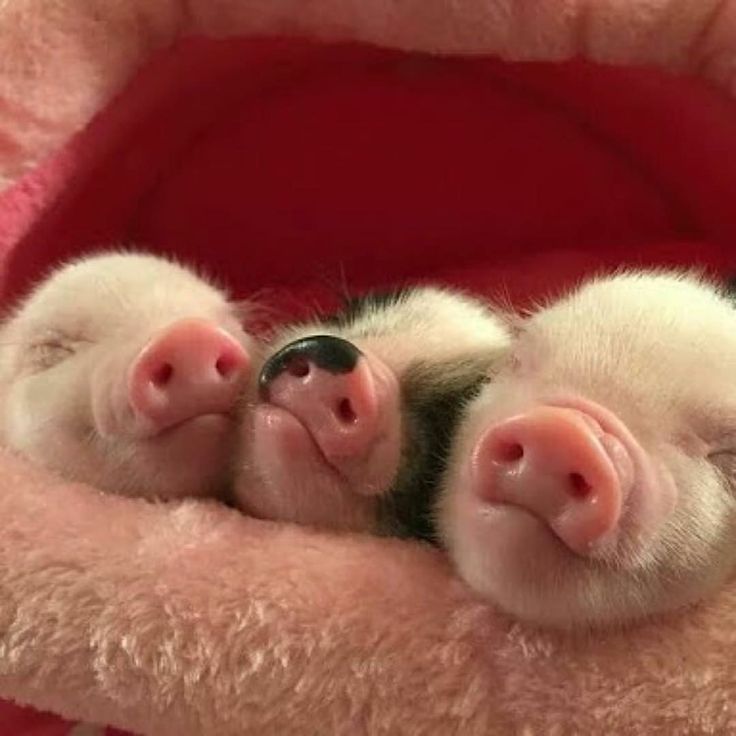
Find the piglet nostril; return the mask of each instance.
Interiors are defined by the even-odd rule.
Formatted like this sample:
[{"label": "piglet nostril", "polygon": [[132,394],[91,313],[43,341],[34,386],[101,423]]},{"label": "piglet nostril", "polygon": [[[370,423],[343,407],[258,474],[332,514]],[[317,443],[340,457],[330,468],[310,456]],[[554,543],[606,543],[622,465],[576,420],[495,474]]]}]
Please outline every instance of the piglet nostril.
[{"label": "piglet nostril", "polygon": [[308,360],[303,357],[294,357],[288,364],[286,369],[288,374],[296,378],[304,378],[308,376],[310,372],[310,365]]},{"label": "piglet nostril", "polygon": [[239,366],[237,361],[231,357],[226,355],[224,355],[217,359],[215,365],[215,369],[218,375],[223,379],[228,380],[238,373]]},{"label": "piglet nostril", "polygon": [[518,443],[509,443],[501,448],[502,458],[508,462],[513,462],[521,460],[524,455],[524,449],[522,445]]},{"label": "piglet nostril", "polygon": [[575,498],[582,499],[588,497],[592,490],[591,486],[583,476],[579,473],[572,473],[569,475],[570,489],[570,495]]},{"label": "piglet nostril", "polygon": [[173,378],[174,374],[174,367],[168,362],[162,364],[152,372],[150,381],[156,388],[163,388],[168,385]]},{"label": "piglet nostril", "polygon": [[356,346],[344,339],[328,335],[316,335],[297,340],[287,345],[269,358],[262,367],[259,377],[259,385],[262,391],[279,376],[285,373],[294,378],[305,378],[314,368],[335,376],[345,375],[354,371],[362,354]]},{"label": "piglet nostril", "polygon": [[515,463],[521,460],[524,456],[524,448],[519,442],[496,442],[491,449],[491,456],[493,461],[504,464],[509,463]]},{"label": "piglet nostril", "polygon": [[357,415],[349,399],[345,398],[338,403],[337,414],[341,421],[347,424],[353,424],[357,419]]}]

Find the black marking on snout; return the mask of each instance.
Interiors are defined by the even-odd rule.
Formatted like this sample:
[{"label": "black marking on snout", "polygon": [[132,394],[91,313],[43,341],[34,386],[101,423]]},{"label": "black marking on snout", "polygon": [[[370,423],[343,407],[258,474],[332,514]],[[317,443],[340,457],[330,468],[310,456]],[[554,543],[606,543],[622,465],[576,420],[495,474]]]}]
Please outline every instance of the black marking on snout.
[{"label": "black marking on snout", "polygon": [[273,380],[283,373],[298,360],[304,360],[334,375],[345,374],[353,371],[363,353],[354,344],[344,339],[329,335],[316,335],[299,339],[287,345],[268,359],[262,368],[259,377],[259,389],[262,395],[266,392]]}]

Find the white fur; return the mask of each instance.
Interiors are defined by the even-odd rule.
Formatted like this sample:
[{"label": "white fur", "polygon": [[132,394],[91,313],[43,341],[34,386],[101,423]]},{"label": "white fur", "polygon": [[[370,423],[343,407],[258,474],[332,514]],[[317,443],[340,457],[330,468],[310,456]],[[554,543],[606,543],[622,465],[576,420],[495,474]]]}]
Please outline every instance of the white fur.
[{"label": "white fur", "polygon": [[488,351],[494,353],[501,351],[507,346],[510,338],[504,322],[495,311],[478,300],[453,290],[430,286],[423,286],[407,291],[398,302],[387,308],[373,308],[347,328],[336,328],[316,322],[287,329],[274,340],[274,349],[301,337],[316,333],[334,335],[375,350],[400,375],[421,358],[434,363],[451,362],[460,358]]}]

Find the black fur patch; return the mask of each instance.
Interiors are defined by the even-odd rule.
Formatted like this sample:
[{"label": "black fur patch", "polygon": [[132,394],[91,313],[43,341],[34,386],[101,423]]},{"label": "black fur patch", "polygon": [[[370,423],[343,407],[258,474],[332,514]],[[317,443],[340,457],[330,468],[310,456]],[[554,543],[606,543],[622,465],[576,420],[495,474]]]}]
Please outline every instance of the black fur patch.
[{"label": "black fur patch", "polygon": [[299,359],[305,359],[322,369],[333,374],[350,373],[355,367],[362,353],[353,343],[338,337],[326,335],[317,335],[300,339],[288,344],[268,359],[261,370],[259,377],[259,387],[262,393],[266,391],[271,382],[289,368],[292,363]]},{"label": "black fur patch", "polygon": [[726,292],[732,299],[736,301],[736,276],[732,276],[726,280],[725,284]]},{"label": "black fur patch", "polygon": [[334,314],[324,319],[324,324],[340,328],[349,326],[371,311],[389,310],[409,293],[411,289],[403,288],[399,288],[391,290],[370,292],[356,297],[350,297],[345,299],[341,308]]},{"label": "black fur patch", "polygon": [[405,423],[404,450],[402,461],[396,480],[390,491],[381,498],[378,515],[378,532],[386,535],[425,540],[433,544],[439,544],[434,515],[441,480],[446,468],[452,444],[467,403],[476,396],[488,378],[488,363],[474,358],[464,363],[460,361],[450,366],[438,364],[419,364],[402,380],[403,414]]}]

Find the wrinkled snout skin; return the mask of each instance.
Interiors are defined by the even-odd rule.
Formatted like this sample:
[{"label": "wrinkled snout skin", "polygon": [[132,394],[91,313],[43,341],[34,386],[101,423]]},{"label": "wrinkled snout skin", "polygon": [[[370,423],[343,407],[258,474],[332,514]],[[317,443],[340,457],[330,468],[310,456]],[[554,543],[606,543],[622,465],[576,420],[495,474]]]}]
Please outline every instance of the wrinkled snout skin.
[{"label": "wrinkled snout skin", "polygon": [[448,466],[438,513],[443,538],[460,573],[473,588],[511,614],[537,624],[568,628],[617,625],[677,609],[701,599],[724,582],[736,569],[736,462],[736,381],[736,316],[733,305],[710,284],[688,275],[633,273],[595,280],[526,320],[496,380],[469,406]]},{"label": "wrinkled snout skin", "polygon": [[2,330],[8,341],[0,354],[1,426],[3,443],[68,479],[92,483],[101,489],[126,495],[162,498],[220,495],[226,487],[237,435],[237,409],[255,395],[254,362],[258,360],[259,348],[241,326],[241,318],[224,293],[185,268],[156,257],[131,253],[104,253],[68,265],[50,276],[18,309]]}]

